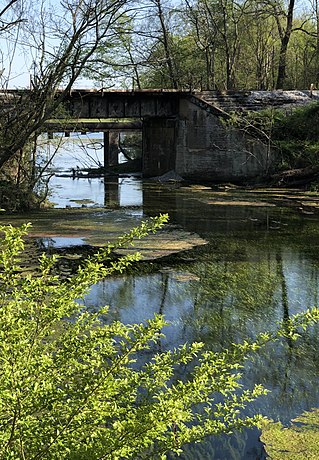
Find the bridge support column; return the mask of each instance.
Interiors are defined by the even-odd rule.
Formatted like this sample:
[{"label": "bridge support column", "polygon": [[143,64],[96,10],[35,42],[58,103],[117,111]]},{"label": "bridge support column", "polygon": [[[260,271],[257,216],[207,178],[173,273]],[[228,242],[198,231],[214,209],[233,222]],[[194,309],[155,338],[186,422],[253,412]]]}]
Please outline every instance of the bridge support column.
[{"label": "bridge support column", "polygon": [[176,140],[177,120],[173,119],[157,117],[152,117],[144,120],[143,125],[143,176],[147,177],[158,176],[175,169],[176,149]]},{"label": "bridge support column", "polygon": [[104,134],[104,167],[107,167],[114,166],[118,165],[119,143],[119,132],[115,131],[105,131]]}]

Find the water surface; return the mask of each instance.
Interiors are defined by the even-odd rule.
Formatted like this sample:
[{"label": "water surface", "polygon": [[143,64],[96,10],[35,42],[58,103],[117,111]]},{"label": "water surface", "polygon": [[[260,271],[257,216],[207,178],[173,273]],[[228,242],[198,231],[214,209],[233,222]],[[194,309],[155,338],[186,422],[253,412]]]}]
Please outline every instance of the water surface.
[{"label": "water surface", "polygon": [[[95,286],[86,300],[87,307],[97,309],[101,303],[110,305],[110,317],[127,323],[142,321],[158,312],[162,313],[171,324],[166,330],[166,338],[162,344],[163,349],[175,347],[187,341],[203,341],[209,349],[219,350],[233,343],[254,337],[260,332],[274,329],[279,321],[318,303],[319,266],[318,262],[319,230],[317,214],[304,216],[296,210],[277,206],[242,205],[243,199],[247,199],[247,193],[239,190],[229,191],[226,198],[232,201],[232,205],[208,204],[216,199],[216,194],[210,189],[195,192],[189,189],[147,184],[143,186],[144,200],[144,212],[151,214],[168,211],[173,222],[192,232],[196,232],[209,241],[208,245],[184,254],[185,262],[181,260],[178,266],[163,266],[159,272],[146,275],[126,276],[102,282]],[[319,406],[318,380],[319,370],[318,328],[313,328],[302,336],[298,343],[287,342],[266,348],[256,355],[252,362],[247,362],[242,380],[243,386],[251,388],[256,383],[261,383],[272,392],[254,403],[248,411],[261,413],[286,423],[303,410]],[[186,447],[182,459],[262,459],[265,455],[256,429],[226,437],[209,439],[205,444]],[[260,198],[251,191],[249,198],[254,202]]]},{"label": "water surface", "polygon": [[[85,301],[88,309],[97,310],[102,305],[110,305],[110,319],[117,319],[126,323],[141,322],[159,312],[165,315],[170,324],[165,331],[166,337],[161,344],[162,350],[175,347],[187,341],[203,341],[209,349],[220,350],[232,343],[255,337],[259,332],[274,329],[279,321],[318,303],[319,257],[319,225],[317,209],[305,204],[305,200],[317,200],[316,196],[305,197],[298,191],[243,190],[232,187],[183,186],[174,182],[163,184],[153,181],[143,181],[135,176],[95,178],[63,177],[78,165],[79,159],[71,148],[73,157],[63,152],[58,174],[53,178],[51,198],[57,208],[52,214],[43,212],[29,216],[34,226],[34,235],[41,236],[45,245],[66,246],[81,244],[100,244],[139,223],[141,219],[164,212],[169,212],[171,225],[188,235],[193,233],[206,240],[207,244],[182,253],[176,262],[164,259],[159,268],[106,280],[93,286]],[[248,409],[248,413],[258,412],[286,423],[306,409],[319,406],[319,352],[318,327],[305,332],[298,343],[287,342],[266,348],[245,364],[242,380],[243,386],[251,388],[260,382],[272,392],[260,398]],[[257,430],[248,430],[228,436],[209,438],[205,443],[187,446],[181,458],[185,460],[254,460],[266,458]],[[3,222],[14,218],[3,216]],[[15,222],[26,218],[18,215]]]}]

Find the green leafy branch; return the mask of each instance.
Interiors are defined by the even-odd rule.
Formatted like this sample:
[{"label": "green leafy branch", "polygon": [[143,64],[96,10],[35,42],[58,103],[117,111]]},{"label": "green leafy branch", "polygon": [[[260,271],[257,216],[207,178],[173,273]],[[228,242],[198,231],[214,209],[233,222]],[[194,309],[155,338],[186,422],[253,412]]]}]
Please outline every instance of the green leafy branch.
[{"label": "green leafy branch", "polygon": [[[224,433],[260,423],[261,415],[243,416],[242,409],[253,400],[267,392],[260,384],[250,389],[242,389],[240,378],[244,362],[266,344],[287,337],[297,339],[304,329],[319,321],[319,310],[315,308],[302,313],[279,325],[277,331],[261,334],[253,341],[244,341],[218,353],[206,350],[203,343],[186,344],[177,349],[159,353],[154,352],[154,347],[163,336],[162,329],[167,324],[160,314],[141,324],[126,325],[108,319],[108,307],[102,307],[98,313],[91,314],[77,301],[88,292],[91,285],[114,273],[121,272],[139,257],[125,256],[116,260],[111,256],[114,250],[132,244],[135,238],[140,238],[162,227],[167,220],[165,215],[145,222],[85,261],[73,276],[67,279],[60,277],[53,269],[57,257],[41,256],[37,276],[24,275],[19,263],[29,225],[20,228],[0,227],[3,237],[0,244],[0,459],[111,459],[164,458],[169,450],[180,454],[183,444],[201,440],[208,435]],[[192,368],[186,380],[178,377],[178,368],[183,364]]]}]

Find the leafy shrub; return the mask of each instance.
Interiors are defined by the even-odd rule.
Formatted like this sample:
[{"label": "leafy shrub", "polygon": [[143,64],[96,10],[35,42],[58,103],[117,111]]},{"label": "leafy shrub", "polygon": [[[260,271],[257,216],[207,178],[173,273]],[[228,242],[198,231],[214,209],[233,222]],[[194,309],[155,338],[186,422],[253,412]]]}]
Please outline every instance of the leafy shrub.
[{"label": "leafy shrub", "polygon": [[[38,274],[24,275],[19,264],[19,258],[24,248],[23,237],[28,231],[29,225],[20,228],[0,227],[3,237],[0,244],[0,459],[93,459],[166,458],[165,454],[170,450],[178,453],[184,443],[202,439],[209,434],[228,433],[235,429],[259,423],[261,416],[243,417],[240,412],[244,406],[266,391],[260,386],[240,391],[239,381],[241,364],[246,357],[270,340],[274,340],[285,333],[296,337],[296,327],[303,327],[319,319],[319,311],[315,309],[293,319],[288,332],[286,327],[273,334],[261,334],[254,343],[244,342],[220,353],[205,351],[203,343],[195,343],[167,352],[157,353],[143,366],[137,365],[137,358],[161,338],[165,320],[159,315],[143,324],[125,325],[117,321],[108,323],[104,320],[109,308],[104,307],[96,314],[90,314],[76,301],[87,293],[91,285],[115,272],[119,272],[138,259],[138,255],[125,256],[115,261],[111,256],[112,250],[131,244],[134,238],[139,238],[161,227],[168,217],[162,216],[153,219],[119,238],[116,244],[109,245],[87,260],[71,278],[65,279],[55,274],[53,268],[58,257],[40,256]],[[174,375],[178,365],[193,362],[193,371],[186,381],[178,380]],[[215,402],[216,394],[224,396],[223,402]]]}]

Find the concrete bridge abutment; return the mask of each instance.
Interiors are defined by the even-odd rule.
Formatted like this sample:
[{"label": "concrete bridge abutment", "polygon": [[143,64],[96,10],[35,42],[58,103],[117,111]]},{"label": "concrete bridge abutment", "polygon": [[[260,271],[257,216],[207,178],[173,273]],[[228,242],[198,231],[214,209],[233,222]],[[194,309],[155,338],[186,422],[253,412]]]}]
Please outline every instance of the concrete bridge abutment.
[{"label": "concrete bridge abutment", "polygon": [[205,181],[233,181],[238,182],[262,176],[267,173],[271,161],[269,147],[262,142],[227,124],[221,117],[209,112],[187,99],[180,99],[179,113],[175,118],[153,117],[145,119],[143,123],[143,173],[145,177],[159,176],[173,170],[180,176],[186,179],[194,181],[198,180]]},{"label": "concrete bridge abutment", "polygon": [[178,175],[190,180],[225,181],[240,181],[266,175],[271,161],[269,148],[263,142],[228,124],[224,118],[207,110],[188,99],[181,99],[180,104],[176,144],[175,165],[175,170]]},{"label": "concrete bridge abutment", "polygon": [[158,176],[176,168],[176,157],[178,122],[177,118],[154,117],[150,117],[143,120],[143,176],[147,177]]}]

